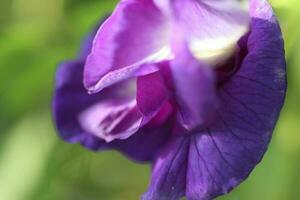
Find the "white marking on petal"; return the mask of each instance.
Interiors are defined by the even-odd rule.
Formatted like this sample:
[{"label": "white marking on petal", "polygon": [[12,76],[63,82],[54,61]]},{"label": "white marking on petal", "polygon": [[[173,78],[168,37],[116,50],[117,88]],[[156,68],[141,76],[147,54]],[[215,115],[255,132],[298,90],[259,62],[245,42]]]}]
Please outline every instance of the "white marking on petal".
[{"label": "white marking on petal", "polygon": [[233,54],[236,49],[237,43],[240,38],[245,34],[246,34],[248,30],[248,26],[239,26],[241,27],[236,27],[236,31],[231,35],[221,35],[218,37],[209,37],[201,39],[194,37],[193,38],[189,40],[189,46],[193,54],[196,58],[205,62],[213,66],[217,64],[221,63],[224,61]]},{"label": "white marking on petal", "polygon": [[151,55],[142,60],[135,65],[139,65],[145,63],[152,62],[156,62],[164,60],[169,60],[173,58],[175,56],[172,53],[171,48],[168,46],[164,46],[163,48],[154,54]]},{"label": "white marking on petal", "polygon": [[[184,5],[178,4],[178,10],[177,10],[179,18],[183,26],[185,26],[187,40],[191,51],[195,57],[213,66],[224,61],[233,54],[236,49],[236,45],[240,38],[248,32],[250,22],[249,5],[249,1],[224,0],[220,1],[214,0],[204,0],[200,1],[192,0],[188,0]],[[182,6],[182,10],[179,10],[180,6]]]},{"label": "white marking on petal", "polygon": [[132,133],[136,131],[136,127],[142,122],[142,118],[138,119],[136,122],[132,123],[130,127],[126,128],[126,131],[122,132],[122,134],[110,134],[117,126],[127,115],[136,105],[136,100],[133,100],[128,103],[126,103],[119,105],[114,105],[111,103],[107,103],[105,102],[96,104],[90,107],[81,113],[78,118],[79,122],[84,130],[93,134],[98,137],[103,139],[107,142],[110,142],[117,138],[120,139],[125,139],[129,137]]}]

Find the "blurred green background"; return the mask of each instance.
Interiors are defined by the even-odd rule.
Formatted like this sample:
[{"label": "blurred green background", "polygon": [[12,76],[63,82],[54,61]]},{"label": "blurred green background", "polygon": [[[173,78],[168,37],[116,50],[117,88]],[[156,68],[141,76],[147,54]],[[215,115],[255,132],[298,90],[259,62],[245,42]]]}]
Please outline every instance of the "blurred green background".
[{"label": "blurred green background", "polygon": [[[136,200],[146,190],[150,172],[149,166],[137,164],[129,161],[117,152],[92,153],[85,150],[78,145],[70,145],[60,140],[55,133],[51,118],[50,108],[55,68],[58,63],[64,60],[74,58],[78,51],[81,40],[84,36],[100,18],[112,10],[117,1],[112,0],[0,0],[0,139],[0,200]],[[300,14],[299,10],[300,2],[296,0],[271,0],[279,19],[285,36],[289,78],[289,89],[286,103],[269,149],[261,164],[256,168],[247,181],[228,195],[218,199],[220,200],[295,200],[300,199],[300,88]]]}]

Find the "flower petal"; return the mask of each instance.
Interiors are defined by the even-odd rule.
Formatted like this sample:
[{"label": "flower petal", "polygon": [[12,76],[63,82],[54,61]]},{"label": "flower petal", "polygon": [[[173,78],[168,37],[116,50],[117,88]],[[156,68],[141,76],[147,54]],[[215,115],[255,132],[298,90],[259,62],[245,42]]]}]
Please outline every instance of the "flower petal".
[{"label": "flower petal", "polygon": [[183,126],[189,130],[199,127],[208,125],[213,118],[215,111],[217,107],[216,86],[214,74],[213,70],[205,65],[194,59],[192,55],[189,54],[189,50],[187,48],[181,52],[171,64],[173,79],[174,89],[177,102],[179,109],[179,118]]},{"label": "flower petal", "polygon": [[189,142],[189,137],[175,137],[177,138],[172,138],[156,159],[153,166],[151,182],[148,191],[143,195],[142,200],[178,200],[185,195],[187,164],[188,160]]},{"label": "flower petal", "polygon": [[[88,95],[82,83],[82,76],[83,62],[79,61],[71,61],[63,64],[59,67],[57,74],[56,89],[54,99],[54,111],[57,124],[63,138],[70,141],[78,142],[77,137],[73,138],[76,135],[82,135],[82,133],[87,132],[91,134],[94,134],[99,137],[101,136],[108,141],[117,138],[125,138],[134,133],[139,126],[142,120],[142,115],[139,111],[134,100],[135,94],[121,92],[121,90],[129,91],[126,83],[118,87],[109,88],[98,95]],[[103,136],[108,134],[107,138]]]},{"label": "flower petal", "polygon": [[249,30],[249,14],[247,8],[244,7],[240,1],[230,0],[224,0],[220,1],[216,0],[174,0],[172,3],[177,21],[179,25],[185,32],[185,36],[188,41],[189,46],[194,56],[203,61],[212,65],[216,65],[231,56],[235,49],[237,41]]},{"label": "flower petal", "polygon": [[159,71],[154,73],[143,76],[140,76],[137,81],[137,103],[139,108],[144,115],[150,117],[156,115],[157,113],[161,108],[163,104],[167,101],[169,96],[169,92],[166,87],[162,75]]},{"label": "flower petal", "polygon": [[167,22],[165,18],[160,11],[151,1],[129,0],[120,2],[114,12],[100,28],[94,40],[92,51],[87,60],[84,72],[84,83],[86,88],[91,92],[97,92],[110,85],[133,76],[144,75],[157,70],[156,68],[146,67],[142,64],[153,61],[158,61],[164,59],[169,56],[170,52],[168,45],[168,38],[169,30]]},{"label": "flower petal", "polygon": [[[64,63],[59,66],[56,75],[56,83],[55,92],[53,100],[53,109],[55,122],[60,134],[63,139],[72,142],[79,142],[84,133],[79,124],[77,120],[78,115],[86,106],[94,103],[98,101],[100,97],[94,96],[88,96],[85,91],[82,82],[82,67],[85,63],[82,61],[70,61]],[[76,101],[73,100],[76,99]]]},{"label": "flower petal", "polygon": [[[55,96],[54,94],[53,105],[54,119],[59,133],[62,138],[68,142],[73,143],[80,143],[87,148],[95,151],[97,150],[114,148],[120,151],[135,160],[142,161],[148,161],[152,160],[160,148],[166,141],[170,133],[170,124],[168,121],[173,109],[166,103],[163,105],[157,114],[149,123],[141,128],[134,134],[126,140],[122,140],[116,139],[109,143],[89,131],[90,128],[83,127],[79,117],[82,113],[90,111],[89,108],[99,105],[100,102],[108,102],[112,99],[118,98],[123,92],[123,88],[115,89],[119,85],[105,89],[99,93],[94,95],[87,94],[82,82],[83,68],[84,62],[80,61],[70,61],[61,65],[58,69],[57,74]],[[130,124],[131,119],[135,119],[132,110],[128,112],[129,116],[128,121],[121,120],[114,131],[126,130]],[[111,108],[110,106],[99,113],[101,115]],[[120,95],[116,92],[113,91],[120,91]],[[100,119],[97,115],[95,119]]]},{"label": "flower petal", "polygon": [[[120,102],[120,96],[128,100],[128,97],[134,97],[135,95],[132,96],[132,91],[128,93],[127,87],[118,87],[118,85],[110,87],[94,95],[88,95],[82,82],[83,78],[83,69],[85,60],[87,55],[90,50],[94,32],[88,37],[83,44],[81,53],[78,60],[65,62],[59,66],[56,75],[56,82],[55,91],[53,99],[53,113],[55,122],[59,133],[62,138],[68,142],[73,143],[80,143],[85,147],[93,151],[113,148],[118,150],[135,160],[140,161],[151,161],[156,153],[165,142],[170,133],[171,124],[168,122],[173,109],[166,101],[160,108],[154,108],[159,109],[156,116],[146,116],[147,120],[151,120],[150,122],[141,128],[132,136],[125,140],[120,140],[116,139],[109,143],[107,143],[102,139],[94,135],[83,127],[80,122],[79,117],[83,112],[92,111],[88,109],[99,104],[101,102],[111,102],[110,99],[117,100]],[[120,123],[121,126],[117,126],[120,131],[119,127],[124,128],[125,123]],[[145,88],[140,82],[140,87]]]},{"label": "flower petal", "polygon": [[169,104],[165,104],[157,115],[147,124],[141,128],[138,132],[134,134],[126,140],[120,140],[116,139],[109,143],[104,143],[102,139],[93,135],[86,134],[84,138],[81,141],[82,144],[94,150],[108,149],[112,148],[118,150],[125,155],[132,159],[136,161],[144,162],[153,161],[155,157],[161,148],[165,145],[168,140],[170,136],[171,132],[172,119],[168,118],[172,115],[172,109]]},{"label": "flower petal", "polygon": [[166,143],[171,135],[172,123],[173,119],[171,118],[173,110],[170,104],[166,103],[166,104],[162,106],[161,110],[159,112],[149,123],[144,126],[136,133],[127,139],[125,140],[114,140],[111,144],[112,147],[119,150],[127,155],[132,158],[139,161],[154,161],[155,157],[160,150]]},{"label": "flower petal", "polygon": [[106,21],[109,16],[106,16],[102,18],[98,23],[92,30],[91,32],[86,35],[82,43],[80,51],[77,58],[85,60],[90,53],[92,48],[94,38],[97,33],[98,30],[102,24]]},{"label": "flower petal", "polygon": [[[283,105],[286,89],[286,77],[284,51],[284,47],[280,28],[270,5],[265,1],[254,1],[251,2],[251,16],[253,16],[251,24],[251,32],[248,39],[248,53],[244,60],[238,72],[232,76],[230,80],[220,89],[219,93],[221,103],[216,123],[204,133],[198,134],[194,139],[193,146],[189,149],[193,159],[203,157],[195,162],[202,162],[204,165],[189,164],[187,184],[193,186],[187,189],[187,197],[191,199],[210,199],[222,194],[227,193],[245,179],[253,169],[261,160],[268,146],[276,123]],[[195,171],[199,171],[198,176],[195,176]]]},{"label": "flower petal", "polygon": [[126,139],[138,131],[138,130],[142,125],[143,120],[143,116],[137,107],[135,100],[119,100],[117,101],[114,99],[109,98],[109,99],[101,101],[83,111],[79,116],[78,120],[85,131],[94,134],[94,135],[103,139],[107,142],[110,142],[116,139]]},{"label": "flower petal", "polygon": [[240,70],[231,79],[231,80],[220,89],[220,98],[222,103],[218,119],[219,123],[212,127],[209,134],[198,138],[194,148],[199,147],[199,152],[206,161],[207,168],[203,170],[201,174],[210,173],[212,177],[203,178],[201,181],[197,181],[193,171],[200,171],[200,168],[195,168],[190,169],[190,184],[195,186],[187,192],[187,196],[192,199],[203,198],[211,198],[228,192],[246,178],[255,166],[259,163],[267,149],[273,130],[279,116],[284,100],[286,88],[285,65],[283,43],[280,29],[272,12],[270,5],[265,2],[255,9],[255,16],[260,18],[252,18],[252,30],[248,42],[248,54],[244,60]]},{"label": "flower petal", "polygon": [[[190,136],[174,138],[165,149],[159,155],[154,165],[151,185],[144,197],[145,200],[169,199],[176,200],[184,195],[191,200],[210,200],[228,192],[245,180],[253,169],[261,160],[268,146],[274,128],[284,101],[286,86],[286,78],[283,42],[280,28],[269,4],[265,1],[252,1],[252,13],[251,32],[248,39],[248,53],[237,73],[219,89],[220,105],[217,113],[215,122],[205,130],[197,132]],[[178,184],[180,180],[182,184]]]}]

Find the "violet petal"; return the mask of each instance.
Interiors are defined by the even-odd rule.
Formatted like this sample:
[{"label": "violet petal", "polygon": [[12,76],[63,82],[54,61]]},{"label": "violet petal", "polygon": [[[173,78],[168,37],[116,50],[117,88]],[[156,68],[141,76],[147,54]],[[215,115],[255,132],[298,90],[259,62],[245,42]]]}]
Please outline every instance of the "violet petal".
[{"label": "violet petal", "polygon": [[156,159],[153,165],[151,182],[148,191],[143,195],[142,200],[178,200],[185,195],[186,179],[187,167],[189,147],[189,137],[176,137],[171,139]]},{"label": "violet petal", "polygon": [[165,142],[170,133],[171,124],[167,122],[172,112],[172,108],[168,104],[162,105],[161,109],[157,115],[153,118],[149,124],[140,129],[132,136],[125,140],[120,140],[116,139],[109,143],[107,143],[102,139],[94,135],[83,128],[78,118],[81,113],[88,108],[104,100],[104,101],[114,97],[117,98],[113,92],[111,92],[112,88],[107,88],[98,94],[92,95],[87,94],[82,82],[83,68],[84,63],[81,61],[70,61],[63,64],[58,68],[56,80],[56,88],[53,101],[53,105],[54,119],[60,136],[69,143],[80,143],[87,148],[95,151],[103,149],[109,149],[113,148],[118,150],[133,159],[139,161],[149,161],[153,159],[157,152]]},{"label": "violet petal", "polygon": [[160,110],[163,104],[167,101],[169,96],[168,94],[169,92],[165,85],[165,82],[161,73],[162,72],[156,72],[144,76],[140,76],[137,80],[137,103],[139,108],[144,115],[150,117],[156,115],[159,110]]},{"label": "violet petal", "polygon": [[155,67],[147,66],[146,67],[142,64],[153,61],[158,61],[167,57],[169,53],[168,48],[168,25],[165,18],[162,14],[151,1],[126,0],[128,1],[121,1],[113,13],[100,28],[95,38],[91,54],[88,56],[84,71],[84,83],[86,88],[93,93],[97,92],[110,85],[131,77],[151,73],[157,70]]},{"label": "violet petal", "polygon": [[172,0],[174,1],[167,0],[163,1],[155,0],[153,1],[164,11],[171,16],[174,20],[173,26],[179,26],[179,29],[184,32],[184,36],[193,55],[197,58],[213,66],[223,62],[234,52],[236,44],[240,37],[246,33],[249,29],[249,20],[250,22],[249,13],[247,7],[242,5],[241,1],[225,0],[220,1],[216,0]]},{"label": "violet petal", "polygon": [[190,55],[189,50],[185,48],[180,53],[175,60],[171,62],[171,66],[173,78],[174,89],[176,98],[179,108],[179,117],[182,124],[186,129],[191,130],[198,127],[205,126],[213,119],[217,107],[216,86],[214,74],[212,69],[196,60]]},{"label": "violet petal", "polygon": [[162,200],[169,199],[176,200],[185,195],[190,200],[210,200],[220,195],[227,193],[247,178],[251,171],[261,160],[267,148],[284,101],[286,89],[286,74],[283,42],[280,28],[271,8],[267,1],[259,1],[253,0],[251,4],[251,13],[253,17],[251,23],[251,31],[248,41],[248,54],[243,61],[240,69],[219,90],[220,104],[214,124],[201,131],[189,136],[174,138],[159,155],[154,164],[152,179],[148,192],[144,195],[143,200]]}]

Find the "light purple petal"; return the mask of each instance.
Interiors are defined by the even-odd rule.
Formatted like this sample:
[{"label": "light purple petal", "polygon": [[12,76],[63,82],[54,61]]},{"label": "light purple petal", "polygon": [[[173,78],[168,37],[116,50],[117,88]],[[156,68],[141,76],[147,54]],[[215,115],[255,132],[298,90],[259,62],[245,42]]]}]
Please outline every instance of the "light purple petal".
[{"label": "light purple petal", "polygon": [[151,1],[129,0],[120,2],[114,12],[100,28],[94,40],[92,52],[88,57],[85,67],[84,74],[84,83],[86,88],[91,92],[97,92],[110,85],[133,76],[144,75],[157,70],[157,69],[150,66],[145,67],[144,64],[148,62],[164,59],[169,55],[168,40],[169,31],[167,21],[160,11]]},{"label": "light purple petal", "polygon": [[189,130],[199,127],[203,126],[207,126],[214,117],[215,111],[217,107],[216,86],[214,74],[213,70],[207,66],[199,62],[190,54],[188,49],[183,49],[183,51],[177,56],[175,60],[171,62],[171,67],[176,101],[177,101],[179,109],[179,117],[181,122],[183,126]]},{"label": "light purple petal", "polygon": [[235,50],[236,44],[240,37],[244,35],[249,30],[249,13],[246,6],[244,9],[240,1],[230,0],[224,0],[220,1],[216,0],[175,0],[171,3],[173,10],[173,12],[176,17],[176,26],[180,26],[184,33],[186,39],[193,55],[199,59],[213,65],[220,63],[227,59]]},{"label": "light purple petal", "polygon": [[78,119],[80,123],[84,130],[98,137],[103,139],[107,142],[111,142],[115,139],[126,139],[138,131],[138,129],[142,126],[143,120],[143,115],[139,110],[134,99],[130,100],[120,100],[110,99],[101,101],[91,106],[85,110],[80,113]]},{"label": "light purple petal", "polygon": [[98,30],[103,23],[105,21],[106,21],[109,16],[108,15],[104,17],[98,22],[98,23],[92,30],[91,32],[86,35],[82,43],[80,51],[78,55],[78,58],[84,60],[85,60],[90,53],[92,48],[94,38]]},{"label": "light purple petal", "polygon": [[217,0],[175,0],[171,3],[174,10],[174,15],[178,17],[178,22],[184,27],[189,29],[184,30],[188,36],[192,38],[195,37],[201,39],[206,39],[210,38],[215,39],[221,36],[225,37],[228,40],[234,35],[241,29],[247,28],[249,24],[249,13],[246,5],[245,8],[239,1],[231,0],[225,0],[221,1]]}]

